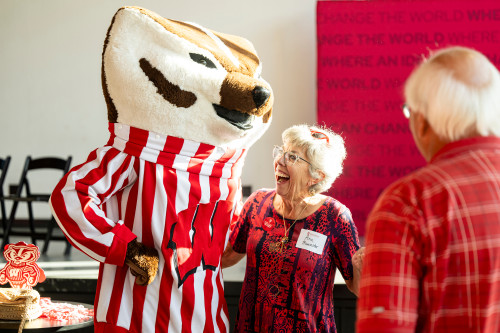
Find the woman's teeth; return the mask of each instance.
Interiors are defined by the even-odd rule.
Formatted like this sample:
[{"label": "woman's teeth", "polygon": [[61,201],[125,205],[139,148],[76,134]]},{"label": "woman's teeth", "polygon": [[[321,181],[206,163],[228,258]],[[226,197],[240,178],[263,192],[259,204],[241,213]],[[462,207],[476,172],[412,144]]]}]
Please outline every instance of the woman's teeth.
[{"label": "woman's teeth", "polygon": [[280,183],[287,181],[290,177],[287,175],[283,173],[279,172],[277,172],[276,175],[277,182]]}]

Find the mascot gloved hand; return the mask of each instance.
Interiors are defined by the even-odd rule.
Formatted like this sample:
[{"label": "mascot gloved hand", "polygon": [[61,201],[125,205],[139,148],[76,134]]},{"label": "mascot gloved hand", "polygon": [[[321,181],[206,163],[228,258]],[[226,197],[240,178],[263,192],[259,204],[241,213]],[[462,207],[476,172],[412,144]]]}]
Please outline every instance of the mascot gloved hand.
[{"label": "mascot gloved hand", "polygon": [[136,283],[143,286],[151,283],[154,279],[157,273],[159,257],[158,252],[156,249],[148,247],[141,243],[137,242],[137,240],[134,240],[127,244],[127,249],[125,262],[130,268],[131,274],[135,276]]},{"label": "mascot gloved hand", "polygon": [[242,196],[240,175],[248,149],[270,127],[273,98],[272,88],[261,77],[261,63],[251,43],[243,38],[210,30],[197,24],[166,19],[146,9],[134,7],[125,7],[118,10],[113,18],[105,39],[102,57],[102,87],[107,106],[110,137],[105,145],[91,152],[85,162],[73,168],[57,185],[50,200],[54,217],[70,242],[81,251],[101,263],[94,306],[94,332],[229,332],[228,312],[224,297],[220,259],[226,244],[229,226],[238,217]]}]

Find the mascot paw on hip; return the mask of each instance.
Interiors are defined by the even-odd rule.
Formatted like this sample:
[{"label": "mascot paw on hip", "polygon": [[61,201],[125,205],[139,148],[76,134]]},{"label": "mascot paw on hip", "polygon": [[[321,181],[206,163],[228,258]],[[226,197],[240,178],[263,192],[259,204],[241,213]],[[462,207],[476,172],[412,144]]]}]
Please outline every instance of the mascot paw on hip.
[{"label": "mascot paw on hip", "polygon": [[106,145],[90,153],[86,162],[75,167],[58,183],[50,199],[53,214],[69,241],[78,249],[101,263],[95,302],[95,332],[178,332],[229,331],[228,312],[224,297],[220,260],[225,245],[229,225],[237,218],[242,197],[240,176],[247,150],[270,126],[273,98],[270,85],[261,78],[261,63],[251,43],[243,38],[213,31],[196,24],[166,19],[146,9],[134,7],[122,7],[115,14],[105,39],[102,60],[102,86],[108,110],[110,138]]}]

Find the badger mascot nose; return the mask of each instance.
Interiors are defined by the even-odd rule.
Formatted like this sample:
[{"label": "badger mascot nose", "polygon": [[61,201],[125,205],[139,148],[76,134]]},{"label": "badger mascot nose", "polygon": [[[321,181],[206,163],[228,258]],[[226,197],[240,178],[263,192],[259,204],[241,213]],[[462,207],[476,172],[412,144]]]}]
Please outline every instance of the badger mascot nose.
[{"label": "badger mascot nose", "polygon": [[102,87],[106,103],[110,136],[108,142],[90,153],[86,161],[70,170],[58,184],[50,199],[53,214],[69,241],[78,249],[101,263],[95,302],[95,332],[140,332],[229,331],[228,312],[224,297],[220,259],[224,249],[229,225],[238,218],[242,199],[241,172],[248,149],[270,126],[274,98],[271,86],[261,77],[262,65],[252,44],[244,38],[214,31],[194,23],[167,19],[149,10],[136,7],[123,7],[117,11],[106,34],[102,56]]},{"label": "badger mascot nose", "polygon": [[271,92],[267,89],[263,87],[259,86],[256,86],[252,92],[254,102],[255,102],[257,108],[265,104],[265,103],[269,98],[271,94]]}]

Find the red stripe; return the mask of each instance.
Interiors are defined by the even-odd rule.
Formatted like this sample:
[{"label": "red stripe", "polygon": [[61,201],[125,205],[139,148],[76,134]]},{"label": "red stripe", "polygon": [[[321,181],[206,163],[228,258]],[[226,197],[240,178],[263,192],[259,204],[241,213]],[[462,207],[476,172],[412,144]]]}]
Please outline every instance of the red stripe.
[{"label": "red stripe", "polygon": [[99,306],[98,301],[100,297],[100,292],[102,284],[102,276],[104,264],[102,263],[100,263],[99,267],[98,280],[97,278],[96,293],[94,299],[94,314],[97,314],[98,312]]},{"label": "red stripe", "polygon": [[218,308],[217,313],[216,321],[218,327],[221,332],[226,332],[226,326],[221,316],[222,310],[226,316],[226,318],[229,318],[227,306],[224,296],[224,290],[219,277],[216,277],[216,282],[219,298]]},{"label": "red stripe", "polygon": [[[63,176],[56,186],[50,198],[50,202],[53,208],[53,214],[59,219],[64,226],[67,221],[72,221],[67,210],[67,207],[62,194],[62,191],[68,180],[69,175],[73,172],[78,171],[84,164],[73,167],[70,172]],[[97,155],[97,150],[90,153],[88,158],[85,163],[96,159]],[[77,226],[73,225],[73,228],[77,228]]]},{"label": "red stripe", "polygon": [[[112,323],[116,323],[118,316],[120,308],[121,301],[121,297],[123,292],[123,287],[125,278],[128,273],[128,267],[125,265],[120,268],[117,265],[117,269],[112,294],[110,300],[110,306],[108,307],[107,322]],[[127,198],[127,202],[125,203],[126,207],[125,215],[123,218],[124,224],[128,229],[132,230],[135,218],[135,212],[137,205],[138,187],[139,183],[137,180],[131,187]],[[138,164],[140,160],[136,159],[136,164]]]},{"label": "red stripe", "polygon": [[[102,233],[108,232],[110,228],[109,224],[92,210],[89,205],[94,203],[93,199],[89,195],[90,191],[89,190],[91,186],[92,186],[105,177],[109,177],[108,164],[121,152],[115,149],[109,149],[102,158],[98,167],[90,171],[86,176],[75,182],[75,190],[79,199],[81,208],[88,221],[90,221],[94,227],[98,229]],[[111,177],[115,182],[120,177],[124,164],[115,170]],[[97,196],[100,202],[103,202],[105,198],[102,194],[97,193]],[[130,163],[126,163],[127,168]]]},{"label": "red stripe", "polygon": [[142,330],[143,312],[145,299],[146,297],[147,286],[141,286],[134,283],[133,290],[133,306],[132,315],[130,326],[130,332],[141,332]]},{"label": "red stripe", "polygon": [[218,178],[210,177],[209,181],[210,185],[210,202],[214,202],[220,199],[221,192],[219,187],[220,181],[220,179]]},{"label": "red stripe", "polygon": [[147,144],[149,136],[149,132],[144,130],[133,127],[130,127],[129,138],[127,142],[123,151],[124,153],[132,155],[138,157],[140,157],[142,151]]},{"label": "red stripe", "polygon": [[[161,304],[158,309],[156,323],[156,332],[167,332],[170,319],[170,311],[171,295],[174,281],[172,273],[171,260],[172,262],[173,251],[167,247],[170,237],[170,230],[172,223],[176,221],[175,200],[176,196],[177,178],[175,171],[172,169],[173,159],[164,159],[160,153],[157,163],[164,165],[163,172],[163,186],[166,191],[166,195],[168,199],[166,214],[165,227],[161,249],[165,262],[160,283],[159,294],[163,296],[159,304]],[[168,149],[176,149],[179,154],[184,140],[172,137],[167,137],[165,145],[171,147]]]},{"label": "red stripe", "polygon": [[157,159],[157,163],[163,165],[171,167],[173,164],[176,155],[181,151],[184,141],[183,139],[175,137],[168,136],[167,138],[162,152],[160,152]]},{"label": "red stripe", "polygon": [[126,265],[122,266],[123,267],[116,266],[116,273],[114,278],[113,287],[106,316],[106,322],[111,323],[116,323],[118,319],[124,286],[125,278],[127,274],[127,270]]},{"label": "red stripe", "polygon": [[[127,156],[120,167],[115,172],[112,176],[112,179],[110,184],[114,184],[114,188],[112,185],[107,191],[103,193],[98,195],[101,201],[102,202],[105,198],[109,198],[112,194],[112,193],[117,191],[116,186],[118,186],[118,181],[121,176],[125,172],[129,169],[132,162],[133,157],[131,156]],[[122,188],[123,188],[128,184],[129,180],[125,179],[123,183]]]},{"label": "red stripe", "polygon": [[[202,168],[203,164],[200,160],[192,158],[189,162],[187,169],[189,176],[190,187],[188,207],[199,203],[201,198],[202,192],[201,194],[200,176],[199,174]],[[203,147],[200,146],[195,155],[201,154]]]},{"label": "red stripe", "polygon": [[[157,311],[155,327],[155,331],[159,333],[163,333],[168,332],[168,328],[170,319],[170,311],[171,295],[173,282],[173,277],[170,271],[171,267],[170,264],[169,259],[166,259],[165,265],[160,283],[159,295],[161,295],[159,302],[159,306]],[[165,256],[165,251],[164,253],[165,258],[169,258],[172,256]],[[168,238],[166,235],[164,239],[166,238],[168,243]],[[173,251],[169,250],[167,251],[171,253]],[[164,250],[167,247],[163,247]]]},{"label": "red stripe", "polygon": [[[155,200],[156,178],[156,165],[153,163],[145,162],[142,177],[143,181],[141,194],[142,198],[141,210],[142,218],[142,237],[141,242],[150,247],[154,247],[154,243],[151,226],[154,202]],[[135,331],[140,332],[142,328],[144,304],[146,296],[147,287],[134,284],[133,293],[134,305],[133,303],[132,319],[130,331],[134,332]]]},{"label": "red stripe", "polygon": [[[108,250],[107,246],[85,236],[82,232],[77,222],[70,217],[66,207],[66,203],[62,194],[63,189],[65,185],[72,173],[77,172],[85,165],[83,164],[72,169],[72,171],[63,177],[63,178],[57,185],[53,192],[51,199],[51,203],[54,209],[54,213],[57,217],[65,229],[68,235],[73,238],[77,245],[85,245],[85,247],[89,248],[98,255],[105,257]],[[83,212],[91,210],[85,208],[91,199],[87,196],[87,200],[82,200],[83,194],[78,193],[82,207]],[[91,222],[95,222],[98,226],[103,219],[92,214],[95,220]],[[90,161],[95,160],[97,157],[96,151],[93,151],[89,157]],[[110,228],[104,220],[103,224],[107,225],[107,232]],[[77,181],[77,186],[80,181]]]},{"label": "red stripe", "polygon": [[[125,216],[123,217],[124,225],[130,229],[131,230],[133,230],[133,227],[135,219],[135,213],[137,206],[137,202],[139,185],[139,181],[137,180],[131,187],[129,192],[128,194],[125,210]],[[139,161],[137,161],[137,164],[139,164]]]},{"label": "red stripe", "polygon": [[195,305],[194,277],[194,274],[191,274],[182,285],[183,290],[182,291],[181,317],[182,323],[182,333],[190,333],[194,307]]},{"label": "red stripe", "polygon": [[154,243],[151,226],[152,222],[153,208],[155,202],[156,180],[156,164],[145,161],[143,181],[142,204],[142,242],[146,245],[150,247],[154,247]]},{"label": "red stripe", "polygon": [[107,143],[106,146],[112,146],[115,138],[116,136],[114,129],[116,124],[114,123],[108,123],[108,129],[110,133],[110,138],[109,138]]},{"label": "red stripe", "polygon": [[198,150],[195,156],[197,159],[206,160],[213,152],[215,147],[214,146],[203,143],[200,143]]},{"label": "red stripe", "polygon": [[[118,218],[119,220],[123,220],[122,213],[122,205],[123,195],[123,191],[120,191],[115,194],[116,198],[117,209],[118,213]],[[129,182],[127,180],[126,184],[128,185]]]},{"label": "red stripe", "polygon": [[212,307],[213,289],[212,278],[213,274],[213,270],[206,270],[206,276],[204,282],[204,289],[205,311],[206,323],[205,321],[204,333],[214,333],[214,324],[212,319],[211,321],[212,315]]},{"label": "red stripe", "polygon": [[219,178],[222,176],[222,172],[224,167],[225,167],[227,162],[233,157],[236,151],[233,149],[228,149],[221,158],[220,157],[214,165],[214,166],[212,170],[212,177]]}]

